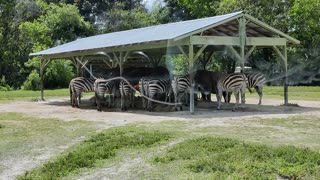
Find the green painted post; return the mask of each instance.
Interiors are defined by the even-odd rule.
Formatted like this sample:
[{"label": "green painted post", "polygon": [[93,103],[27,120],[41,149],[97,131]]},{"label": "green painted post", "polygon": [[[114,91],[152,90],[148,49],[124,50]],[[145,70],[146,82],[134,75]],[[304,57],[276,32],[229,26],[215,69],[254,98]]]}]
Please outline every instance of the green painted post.
[{"label": "green painted post", "polygon": [[285,45],[283,49],[284,61],[285,71],[284,86],[284,104],[286,105],[290,104],[288,102],[288,76],[287,67],[288,69],[287,62],[287,48]]},{"label": "green painted post", "polygon": [[195,110],[194,103],[194,85],[195,87],[194,82],[194,72],[193,68],[194,64],[194,51],[193,53],[194,49],[193,44],[190,44],[189,47],[189,71],[191,83],[190,94],[190,113],[193,114],[194,114],[194,108]]},{"label": "green painted post", "polygon": [[239,30],[240,46],[240,51],[241,65],[241,69],[243,73],[244,71],[245,55],[245,51],[246,35],[246,20],[243,15],[239,20]]}]

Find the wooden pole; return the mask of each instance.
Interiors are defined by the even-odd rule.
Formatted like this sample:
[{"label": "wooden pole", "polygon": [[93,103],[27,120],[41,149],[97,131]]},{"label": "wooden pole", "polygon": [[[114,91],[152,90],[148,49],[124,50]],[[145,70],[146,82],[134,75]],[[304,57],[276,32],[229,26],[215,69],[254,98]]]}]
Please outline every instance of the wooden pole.
[{"label": "wooden pole", "polygon": [[43,73],[44,69],[43,65],[44,63],[44,59],[41,59],[40,64],[40,85],[41,97],[41,101],[44,101],[44,79],[43,75],[44,77]]},{"label": "wooden pole", "polygon": [[45,101],[44,96],[44,71],[46,67],[50,62],[52,60],[42,59],[40,61],[40,86],[41,100],[44,101]]},{"label": "wooden pole", "polygon": [[240,46],[240,53],[241,65],[241,69],[242,71],[240,72],[244,72],[245,56],[245,52],[246,30],[246,20],[244,17],[244,16],[239,19],[239,30]]},{"label": "wooden pole", "polygon": [[288,69],[287,64],[287,48],[285,45],[283,49],[284,63],[285,74],[284,81],[284,105],[288,105],[289,104],[288,101],[288,76],[287,67]]},{"label": "wooden pole", "polygon": [[194,108],[195,110],[194,105],[195,107],[194,102],[194,85],[195,87],[194,80],[194,72],[193,68],[194,64],[194,54],[193,50],[194,52],[193,44],[189,44],[189,67],[190,81],[191,85],[190,90],[190,113],[193,114],[194,114]]}]

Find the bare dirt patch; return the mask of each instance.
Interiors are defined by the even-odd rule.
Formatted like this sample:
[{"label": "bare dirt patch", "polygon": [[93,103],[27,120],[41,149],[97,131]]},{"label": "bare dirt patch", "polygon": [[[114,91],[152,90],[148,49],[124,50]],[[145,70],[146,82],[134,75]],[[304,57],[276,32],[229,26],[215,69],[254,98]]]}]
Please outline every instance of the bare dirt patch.
[{"label": "bare dirt patch", "polygon": [[[195,113],[191,115],[186,106],[183,111],[173,111],[169,108],[167,112],[150,112],[136,109],[122,112],[117,109],[108,109],[104,107],[102,112],[98,112],[89,100],[83,100],[80,108],[71,108],[68,97],[62,98],[52,98],[45,101],[33,102],[20,101],[4,104],[0,104],[0,112],[11,112],[22,113],[28,116],[46,118],[56,118],[64,121],[83,120],[94,122],[96,124],[97,130],[111,127],[124,125],[129,123],[142,122],[159,122],[169,120],[177,120],[195,124],[194,128],[202,128],[208,126],[228,126],[236,124],[250,126],[257,126],[255,122],[249,120],[253,118],[284,118],[299,115],[311,115],[320,117],[320,102],[316,101],[290,101],[290,103],[299,105],[297,106],[281,106],[283,100],[267,99],[263,99],[263,105],[256,105],[258,98],[247,98],[247,103],[244,108],[240,108],[235,112],[231,111],[233,104],[229,105],[223,103],[222,110],[216,110],[216,103],[199,102]],[[40,163],[56,155],[57,151],[55,153],[49,152],[38,153],[39,157],[27,158],[21,158],[9,157],[5,160],[11,159],[13,161],[7,162],[2,162],[12,166],[12,171],[0,172],[0,179],[14,179],[19,174],[25,171],[33,168]],[[132,166],[142,159],[134,159],[111,172],[114,173],[121,172],[121,167]],[[75,142],[70,142],[71,146]]]}]

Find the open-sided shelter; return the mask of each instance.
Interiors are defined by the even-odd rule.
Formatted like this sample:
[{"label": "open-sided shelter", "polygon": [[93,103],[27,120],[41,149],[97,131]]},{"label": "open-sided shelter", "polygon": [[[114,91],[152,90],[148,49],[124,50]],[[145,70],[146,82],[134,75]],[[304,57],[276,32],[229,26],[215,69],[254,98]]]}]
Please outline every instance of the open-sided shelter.
[{"label": "open-sided shelter", "polygon": [[[70,59],[81,65],[88,70],[85,66],[86,60],[94,58],[98,55],[103,55],[113,61],[104,60],[106,64],[111,67],[120,66],[120,76],[123,71],[123,66],[132,51],[140,51],[158,57],[164,54],[163,49],[172,48],[176,49],[188,59],[189,65],[189,69],[191,73],[195,63],[203,51],[210,46],[226,46],[238,60],[243,68],[246,61],[252,52],[258,47],[270,47],[276,52],[283,62],[285,75],[284,90],[284,104],[288,104],[287,69],[287,44],[300,44],[298,40],[241,11],[234,13],[211,17],[193,20],[159,25],[142,28],[110,33],[83,38],[58,46],[34,53],[29,54],[32,57],[37,56],[41,57],[41,65],[40,69],[41,79],[41,97],[43,100],[43,72],[46,66],[51,60],[58,59]],[[194,88],[190,89],[190,112],[194,113]]]}]

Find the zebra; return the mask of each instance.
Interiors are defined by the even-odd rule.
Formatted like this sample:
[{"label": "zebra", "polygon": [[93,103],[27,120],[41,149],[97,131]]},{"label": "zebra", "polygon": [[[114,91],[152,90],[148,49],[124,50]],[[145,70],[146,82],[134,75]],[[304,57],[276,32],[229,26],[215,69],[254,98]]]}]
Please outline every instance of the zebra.
[{"label": "zebra", "polygon": [[123,111],[127,110],[125,100],[127,98],[129,98],[129,107],[134,107],[134,99],[135,91],[124,81],[120,81],[119,87],[121,98],[121,102],[124,102],[121,105],[121,110]]},{"label": "zebra", "polygon": [[[248,80],[245,74],[241,73],[231,73],[233,74],[228,74],[220,77],[218,81],[217,87],[218,91],[216,95],[217,95],[218,105],[217,109],[219,110],[221,106],[221,102],[222,94],[224,91],[228,93],[230,92],[234,92],[234,93],[236,100],[235,106],[233,107],[233,111],[235,111],[239,102],[239,90],[241,93],[241,103],[244,104],[245,104],[245,91],[248,81]],[[228,99],[227,98],[227,103],[228,101]],[[228,95],[226,97],[228,98]]]},{"label": "zebra", "polygon": [[94,91],[94,79],[90,79],[82,77],[76,77],[71,80],[69,84],[70,98],[71,106],[74,107],[78,107],[78,109],[81,102],[82,91],[83,92],[90,92]]},{"label": "zebra", "polygon": [[[170,96],[170,88],[171,90],[170,80],[168,79],[150,78],[143,77],[139,82],[139,87],[142,95],[144,95],[152,99],[154,99],[156,95],[164,94],[165,96],[165,101],[167,101],[169,96]],[[148,100],[146,105],[144,98],[143,98],[142,102],[143,104],[143,108],[145,108],[150,111],[154,110],[153,109],[152,105],[152,101]]]},{"label": "zebra", "polygon": [[[173,78],[171,82],[172,90],[174,95],[174,99],[176,104],[181,101],[182,95],[185,95],[186,105],[188,101],[188,97],[187,97],[190,90],[191,84],[189,75],[185,75],[183,76],[177,76]],[[183,111],[182,106],[183,105],[179,105],[181,111],[182,109]],[[175,110],[178,110],[177,105],[175,105]]]},{"label": "zebra", "polygon": [[[108,106],[110,107],[114,105],[115,99],[115,95],[116,91],[115,87],[115,83],[114,81],[110,81],[106,79],[100,78],[99,78],[95,80],[94,85],[94,89],[96,101],[97,107],[97,111],[101,111],[102,107],[102,102],[101,102],[104,98],[104,93],[109,94],[108,99]],[[112,95],[112,99],[111,97]]]},{"label": "zebra", "polygon": [[266,80],[264,75],[260,73],[245,73],[246,77],[247,77],[248,81],[247,87],[250,93],[252,93],[251,88],[255,88],[255,89],[259,96],[259,101],[258,105],[261,105],[263,93],[262,92],[263,87],[266,83]]}]

